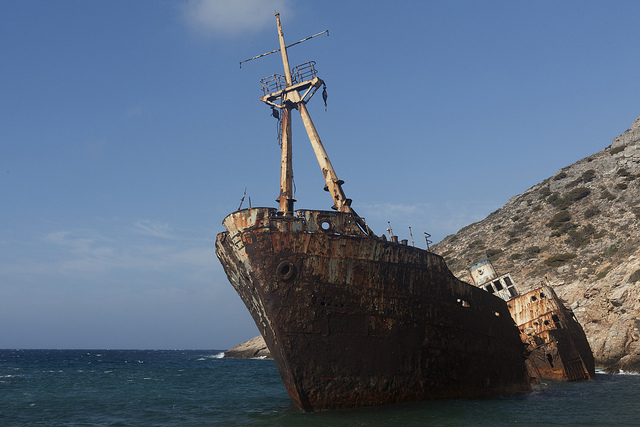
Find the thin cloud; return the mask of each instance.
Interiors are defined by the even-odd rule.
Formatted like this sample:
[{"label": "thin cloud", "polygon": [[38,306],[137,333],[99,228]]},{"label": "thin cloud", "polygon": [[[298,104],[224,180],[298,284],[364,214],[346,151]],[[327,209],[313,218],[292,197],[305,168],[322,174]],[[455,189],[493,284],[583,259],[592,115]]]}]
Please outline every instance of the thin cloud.
[{"label": "thin cloud", "polygon": [[64,231],[60,231],[56,232],[53,232],[46,235],[45,239],[55,244],[72,248],[72,250],[77,251],[85,251],[89,249],[93,243],[93,239],[82,237],[83,238],[74,237],[70,232]]},{"label": "thin cloud", "polygon": [[147,236],[161,238],[165,239],[169,239],[173,238],[171,232],[172,230],[169,224],[160,222],[145,220],[138,220],[135,224],[136,231],[142,234]]},{"label": "thin cloud", "polygon": [[159,273],[177,280],[194,283],[210,283],[214,272],[220,270],[211,242],[198,237],[199,231],[189,230],[176,234],[169,244],[164,241],[158,241],[157,237],[166,237],[172,228],[168,224],[150,221],[138,221],[135,228],[127,227],[117,227],[103,234],[91,229],[82,229],[57,231],[23,241],[28,246],[44,250],[49,256],[38,258],[26,257],[20,254],[0,260],[0,282],[13,283],[26,282],[43,283],[62,278],[66,281],[115,282],[126,272],[131,273],[133,277],[127,282],[155,282]]},{"label": "thin cloud", "polygon": [[273,16],[276,11],[291,16],[290,0],[190,0],[182,5],[182,11],[183,17],[188,27],[195,32],[207,36],[234,37],[242,33],[259,31],[269,25],[273,25]]}]

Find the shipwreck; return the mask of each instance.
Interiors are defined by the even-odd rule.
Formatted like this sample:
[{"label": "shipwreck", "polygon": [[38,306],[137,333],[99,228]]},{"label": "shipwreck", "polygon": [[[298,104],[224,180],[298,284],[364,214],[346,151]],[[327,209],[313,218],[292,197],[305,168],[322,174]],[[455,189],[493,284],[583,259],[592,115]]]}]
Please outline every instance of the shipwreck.
[{"label": "shipwreck", "polygon": [[541,380],[562,381],[582,381],[595,379],[595,364],[593,354],[583,329],[571,309],[565,306],[551,287],[545,285],[521,295],[509,273],[498,276],[489,260],[484,260],[473,265],[469,269],[473,284],[504,299],[519,330],[522,341],[527,347],[527,358],[526,365],[532,381],[537,382]]},{"label": "shipwreck", "polygon": [[[231,283],[246,306],[266,342],[292,401],[304,412],[440,398],[476,398],[531,391],[522,342],[504,300],[456,278],[440,256],[402,241],[377,236],[354,210],[331,163],[306,106],[318,89],[325,87],[312,61],[291,69],[279,15],[276,15],[279,44],[284,67],[284,76],[277,74],[262,80],[264,92],[261,100],[269,106],[281,122],[281,171],[278,207],[252,207],[232,212],[222,221],[226,230],[218,234],[215,243],[216,253]],[[326,211],[294,209],[291,123],[293,109],[299,112],[324,178],[324,188],[333,197],[333,210]]]}]

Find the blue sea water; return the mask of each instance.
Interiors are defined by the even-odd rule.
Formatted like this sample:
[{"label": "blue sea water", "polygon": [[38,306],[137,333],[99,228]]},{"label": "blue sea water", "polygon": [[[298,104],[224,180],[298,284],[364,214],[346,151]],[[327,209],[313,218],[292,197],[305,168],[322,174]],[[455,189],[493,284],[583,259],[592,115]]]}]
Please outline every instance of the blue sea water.
[{"label": "blue sea water", "polygon": [[221,359],[221,351],[43,350],[0,350],[0,426],[58,425],[69,426],[105,425],[110,426],[170,426],[211,425],[342,426],[437,425],[446,426],[469,425],[640,425],[640,375],[598,374],[596,381],[580,383],[550,383],[536,386],[532,393],[508,397],[482,400],[447,400],[411,403],[350,410],[307,414],[301,413],[291,402],[272,360]]}]

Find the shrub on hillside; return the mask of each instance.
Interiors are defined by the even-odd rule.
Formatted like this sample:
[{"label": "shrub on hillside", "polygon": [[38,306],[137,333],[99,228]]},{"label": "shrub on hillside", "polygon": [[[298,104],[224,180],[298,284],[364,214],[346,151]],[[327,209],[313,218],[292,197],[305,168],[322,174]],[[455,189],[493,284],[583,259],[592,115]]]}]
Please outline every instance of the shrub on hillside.
[{"label": "shrub on hillside", "polygon": [[553,180],[556,181],[563,179],[567,177],[567,173],[565,172],[560,172],[560,173],[555,176],[554,176]]},{"label": "shrub on hillside", "polygon": [[592,236],[597,232],[594,226],[590,224],[587,225],[578,230],[574,229],[568,231],[569,237],[564,242],[571,245],[576,248],[580,248],[586,246],[590,243]]},{"label": "shrub on hillside", "polygon": [[537,246],[530,246],[525,249],[525,255],[530,258],[533,257],[541,252],[541,248]]},{"label": "shrub on hillside", "polygon": [[555,207],[562,210],[566,209],[576,202],[590,195],[591,190],[585,187],[577,187],[566,193],[564,197],[558,197],[556,192],[551,195],[556,195],[556,197],[550,197],[546,200]]},{"label": "shrub on hillside", "polygon": [[548,258],[544,261],[545,264],[551,267],[558,267],[564,264],[568,261],[573,259],[577,257],[577,255],[572,253],[563,253],[565,254],[560,254],[554,255]]},{"label": "shrub on hillside", "polygon": [[591,169],[590,169],[586,171],[581,175],[581,182],[587,183],[592,181],[595,177],[596,173],[595,170]]},{"label": "shrub on hillside", "polygon": [[485,246],[482,240],[476,239],[478,240],[475,240],[470,243],[469,244],[469,249],[483,249]]},{"label": "shrub on hillside", "polygon": [[629,278],[629,282],[634,283],[640,280],[640,268],[633,273],[631,274]]},{"label": "shrub on hillside", "polygon": [[565,197],[565,199],[569,200],[571,202],[575,202],[580,200],[590,195],[591,191],[591,190],[585,187],[579,187],[570,191]]},{"label": "shrub on hillside", "polygon": [[607,190],[606,189],[601,192],[601,199],[605,199],[609,201],[612,201],[616,199],[616,196],[612,194]]},{"label": "shrub on hillside", "polygon": [[551,191],[549,187],[548,186],[543,188],[540,191],[540,199],[544,199],[551,195]]},{"label": "shrub on hillside", "polygon": [[588,170],[582,173],[582,175],[578,178],[565,185],[565,188],[571,188],[581,183],[586,183],[591,182],[594,178],[596,174],[595,170],[591,169]]},{"label": "shrub on hillside", "polygon": [[614,148],[613,147],[610,151],[610,154],[613,155],[614,155],[623,151],[627,147],[623,146],[619,146]]},{"label": "shrub on hillside", "polygon": [[518,242],[522,239],[519,238],[510,238],[506,243],[505,245],[508,246]]},{"label": "shrub on hillside", "polygon": [[502,255],[503,251],[500,249],[489,249],[486,251],[486,255],[487,257],[490,261],[494,261],[497,259]]},{"label": "shrub on hillside", "polygon": [[561,211],[554,215],[550,221],[545,224],[548,227],[553,229],[557,229],[563,226],[563,224],[569,222],[571,219],[571,215],[568,211],[564,210]]},{"label": "shrub on hillside", "polygon": [[600,209],[596,206],[591,205],[584,213],[584,218],[587,219],[598,215],[601,213]]}]

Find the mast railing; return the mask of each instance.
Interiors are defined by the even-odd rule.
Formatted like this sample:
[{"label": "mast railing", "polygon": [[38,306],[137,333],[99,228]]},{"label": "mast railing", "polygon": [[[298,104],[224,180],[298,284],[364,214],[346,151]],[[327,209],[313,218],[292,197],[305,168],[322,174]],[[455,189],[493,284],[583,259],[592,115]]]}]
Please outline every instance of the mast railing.
[{"label": "mast railing", "polygon": [[316,61],[310,61],[305,63],[304,63],[297,66],[292,69],[292,75],[294,84],[303,82],[314,78],[318,75],[315,67]]},{"label": "mast railing", "polygon": [[274,74],[264,78],[260,80],[261,84],[262,84],[262,88],[264,95],[268,95],[272,93],[277,92],[286,88],[286,83],[285,79],[282,75],[278,74]]}]

